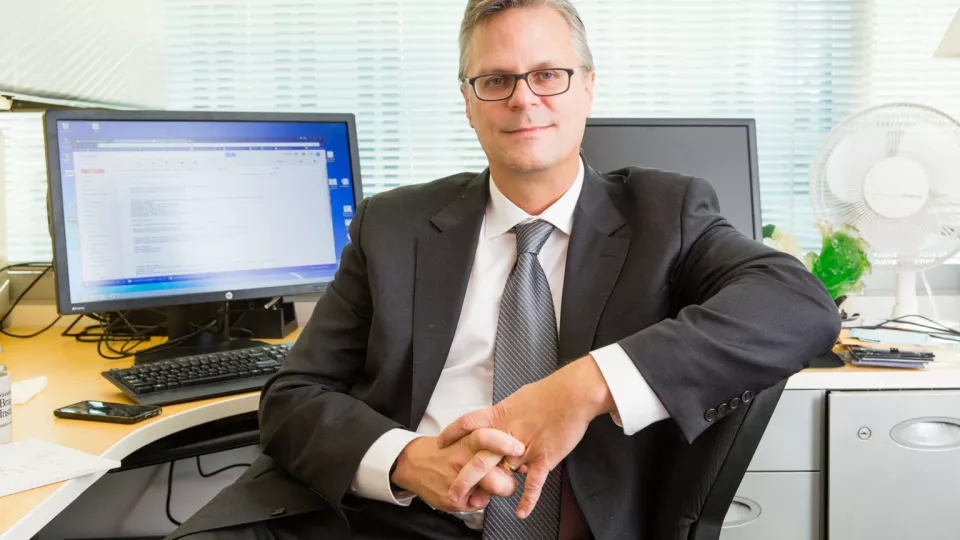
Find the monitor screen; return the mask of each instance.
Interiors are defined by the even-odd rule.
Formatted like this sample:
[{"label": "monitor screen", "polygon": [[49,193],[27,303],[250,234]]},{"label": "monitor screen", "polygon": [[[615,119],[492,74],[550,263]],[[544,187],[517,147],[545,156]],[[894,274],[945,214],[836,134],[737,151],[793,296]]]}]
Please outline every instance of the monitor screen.
[{"label": "monitor screen", "polygon": [[72,115],[48,113],[47,134],[52,189],[58,280],[58,305],[66,313],[296,294],[318,291],[334,277],[360,191],[352,119],[307,119],[281,115],[237,116],[231,120],[202,118],[202,114],[181,113],[174,118],[123,118],[124,113],[95,114],[72,111]]},{"label": "monitor screen", "polygon": [[712,185],[718,196],[721,213],[732,225],[746,236],[756,239],[761,238],[761,221],[759,201],[755,128],[754,120],[590,119],[587,123],[582,148],[584,158],[594,169],[604,172],[628,166],[637,166],[676,172],[705,179]]}]

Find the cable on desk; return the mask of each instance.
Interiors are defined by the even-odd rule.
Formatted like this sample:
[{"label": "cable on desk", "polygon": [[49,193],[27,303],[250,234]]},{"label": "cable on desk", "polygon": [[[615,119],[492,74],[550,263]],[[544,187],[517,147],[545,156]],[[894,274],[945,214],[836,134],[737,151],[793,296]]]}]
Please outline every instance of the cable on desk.
[{"label": "cable on desk", "polygon": [[237,463],[226,466],[209,473],[205,473],[202,468],[199,454],[196,456],[196,464],[199,475],[204,478],[208,478],[214,476],[223,472],[231,469],[241,467],[248,468],[253,464],[245,463]]},{"label": "cable on desk", "polygon": [[[112,312],[90,313],[81,315],[95,320],[96,324],[88,325],[74,334],[69,332],[80,320],[75,320],[61,335],[65,337],[72,337],[79,342],[96,343],[99,356],[109,360],[125,359],[141,353],[160,351],[192,338],[199,334],[212,330],[219,324],[220,318],[211,319],[200,324],[191,324],[195,331],[176,339],[167,341],[148,348],[135,349],[139,346],[150,341],[155,331],[166,326],[166,321],[154,325],[134,324],[128,317],[131,310]],[[153,309],[161,314],[163,310]]]},{"label": "cable on desk", "polygon": [[170,506],[172,490],[172,484],[175,461],[176,460],[170,462],[169,466],[167,484],[166,502],[165,506],[167,518],[175,525],[179,527],[183,523],[175,519],[172,515]]},{"label": "cable on desk", "polygon": [[[172,460],[169,465],[167,483],[165,508],[167,519],[177,526],[183,525],[182,523],[174,518],[171,511],[171,503],[174,467],[177,460]],[[216,475],[228,470],[239,467],[249,468],[252,464],[244,463],[237,463],[226,466],[209,473],[204,472],[201,465],[200,456],[195,456],[197,469],[201,477],[208,478]]]},{"label": "cable on desk", "polygon": [[15,334],[8,331],[9,330],[0,329],[0,333],[6,336],[14,338],[25,339],[35,337],[40,335],[52,328],[63,316],[58,315],[52,322],[42,329],[30,334]]},{"label": "cable on desk", "polygon": [[257,337],[256,333],[249,329],[241,326],[240,325],[243,320],[250,311],[251,310],[243,310],[235,320],[230,323],[228,332],[230,336],[234,336],[237,332],[241,332],[253,338]]},{"label": "cable on desk", "polygon": [[[133,325],[126,316],[127,312],[118,312],[115,318],[105,325],[104,316],[99,317],[100,334],[89,334],[92,339],[76,338],[82,341],[97,342],[97,350],[101,357],[108,359],[120,359],[127,358],[136,354],[133,350],[136,346],[149,341],[153,330],[164,325],[165,323],[151,326]],[[125,323],[128,331],[120,331],[115,328],[120,323]],[[118,341],[123,343],[118,350],[110,342]],[[113,355],[107,355],[102,351],[104,347]]]},{"label": "cable on desk", "polygon": [[[149,341],[151,331],[166,325],[166,322],[150,326],[134,325],[126,318],[127,312],[119,312],[116,319],[102,329],[97,341],[97,350],[101,357],[112,360],[125,359],[142,353],[155,352],[165,350],[213,329],[219,327],[219,332],[223,331],[224,326],[228,324],[226,314],[229,303],[224,302],[224,312],[216,314],[214,318],[200,324],[190,323],[195,330],[181,337],[144,349],[134,350],[137,345]],[[112,326],[119,321],[125,322],[128,327],[135,330],[131,336],[134,343],[126,343],[117,350],[109,343],[112,332]],[[110,355],[103,352],[105,347]],[[101,327],[103,322],[101,317]]]},{"label": "cable on desk", "polygon": [[[175,339],[164,342],[154,346],[142,349],[134,350],[133,347],[128,348],[129,344],[124,346],[119,350],[114,349],[104,338],[108,335],[108,331],[101,334],[97,349],[99,354],[105,359],[116,360],[132,357],[138,354],[152,352],[156,352],[168,349],[192,338],[215,327],[218,323],[218,319],[213,319],[202,326],[195,331]],[[101,347],[105,344],[109,352],[113,354],[112,356],[106,354]],[[137,344],[148,341],[150,339],[144,336],[142,340]]]},{"label": "cable on desk", "polygon": [[42,267],[43,269],[17,297],[12,303],[9,309],[0,318],[0,333],[9,337],[23,339],[35,337],[45,332],[54,326],[63,316],[59,315],[50,323],[42,329],[30,334],[17,334],[3,329],[3,324],[12,312],[26,295],[46,274],[52,270],[52,265],[48,263],[24,263],[22,264],[10,265],[3,267],[0,271],[4,271],[13,268],[38,268]]},{"label": "cable on desk", "polygon": [[[897,318],[884,320],[876,325],[859,327],[865,329],[888,329],[902,331],[912,333],[926,334],[947,341],[960,342],[960,331],[948,327],[938,322],[921,315],[906,315]],[[922,329],[922,330],[898,327],[894,325],[909,325]],[[930,324],[923,324],[918,322],[907,320],[909,318],[916,318],[924,321]]]},{"label": "cable on desk", "polygon": [[[101,328],[104,321],[104,314],[94,312],[92,313],[86,313],[80,316],[85,317],[95,320],[97,324],[87,325],[79,331],[75,333],[69,333],[79,320],[75,321],[60,334],[64,337],[73,337],[76,341],[81,342],[95,343],[100,335],[91,331],[95,329]],[[118,338],[125,337],[118,333]]]},{"label": "cable on desk", "polygon": [[71,331],[75,325],[83,318],[88,314],[81,314],[67,327],[61,333],[61,337],[76,337],[82,334],[83,330],[75,334],[70,334],[70,329]]},{"label": "cable on desk", "polygon": [[[93,334],[92,329],[103,327],[103,315],[95,313],[90,313],[79,315],[60,335],[64,337],[74,337],[77,341],[94,343],[100,340],[99,334]],[[52,270],[52,264],[43,262],[27,262],[8,265],[0,268],[0,272],[21,268],[42,268],[43,270],[14,301],[7,312],[0,319],[0,326],[4,322],[24,297],[40,280],[46,273]],[[131,339],[141,342],[148,340],[140,337],[135,333],[139,331],[136,325],[132,325],[125,317],[125,311],[119,315],[123,318],[134,333],[132,335],[114,331],[108,339],[119,341],[127,341]],[[0,327],[0,333],[17,338],[28,338],[37,336],[53,327],[63,316],[58,315],[54,321],[41,330],[28,335],[15,334]],[[98,321],[98,325],[89,325],[77,333],[71,334],[70,332],[84,316]],[[159,327],[153,326],[144,328],[141,333]]]},{"label": "cable on desk", "polygon": [[99,348],[100,342],[105,340],[109,343],[111,341],[120,341],[125,342],[134,341],[141,342],[147,340],[144,338],[139,339],[131,332],[127,333],[114,329],[117,324],[123,320],[119,317],[114,319],[107,324],[107,318],[105,313],[91,313],[86,315],[97,322],[95,324],[86,326],[80,331],[75,334],[64,334],[73,337],[76,341],[86,343],[97,343]]},{"label": "cable on desk", "polygon": [[[153,331],[166,325],[164,322],[156,325],[135,325],[127,317],[128,311],[116,312],[116,317],[106,325],[104,314],[92,313],[78,315],[60,335],[64,337],[71,337],[81,342],[96,343],[98,354],[105,359],[116,360],[129,358],[139,353],[159,351],[180,343],[212,329],[220,322],[222,332],[225,325],[232,331],[237,322],[229,322],[229,303],[225,303],[223,317],[214,319],[201,325],[191,324],[197,330],[178,339],[168,341],[147,349],[133,350],[138,346],[149,341]],[[57,324],[63,316],[58,314],[56,318],[41,330],[28,334],[17,334],[4,329],[2,325],[28,292],[53,268],[50,263],[38,262],[29,262],[9,265],[0,268],[0,272],[17,268],[39,268],[43,269],[17,297],[6,312],[0,318],[0,334],[15,338],[25,339],[39,336]],[[99,324],[89,325],[74,334],[69,333],[84,316],[96,320]],[[121,331],[114,327],[120,322],[125,323],[128,331]],[[119,348],[115,348],[111,342],[124,342]]]},{"label": "cable on desk", "polygon": [[[61,334],[64,337],[71,337],[80,342],[97,344],[98,355],[106,359],[115,360],[128,358],[149,349],[133,350],[138,346],[149,342],[155,331],[166,326],[166,321],[154,325],[135,324],[127,317],[133,310],[126,311],[85,313],[72,322]],[[229,318],[229,303],[224,303],[219,317],[198,324],[191,321],[190,325],[195,331],[182,339],[188,339],[205,332],[225,333],[224,328],[229,326],[229,334],[232,338],[241,333],[254,338],[258,336],[253,331],[237,326],[248,312],[244,311],[235,319]],[[70,332],[84,316],[94,320],[95,324],[87,325],[77,332]],[[156,308],[146,309],[165,315],[164,311]],[[156,345],[156,347],[167,346],[170,341]]]}]

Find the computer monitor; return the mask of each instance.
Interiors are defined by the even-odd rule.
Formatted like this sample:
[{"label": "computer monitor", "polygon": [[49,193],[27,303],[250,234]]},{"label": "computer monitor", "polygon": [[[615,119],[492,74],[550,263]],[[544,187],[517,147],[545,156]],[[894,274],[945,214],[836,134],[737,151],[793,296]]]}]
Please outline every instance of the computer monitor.
[{"label": "computer monitor", "polygon": [[325,114],[50,110],[44,116],[58,310],[62,315],[156,307],[168,308],[167,334],[174,339],[192,330],[179,306],[257,298],[269,298],[322,291],[335,275],[343,247],[349,242],[348,227],[362,192],[354,115],[347,114]]},{"label": "computer monitor", "polygon": [[612,119],[592,118],[588,120],[581,148],[586,161],[595,169],[604,172],[632,165],[676,172],[705,179],[712,185],[718,196],[722,215],[737,229],[745,235],[758,240],[762,238],[762,231],[757,170],[757,150],[755,121],[751,119]]}]

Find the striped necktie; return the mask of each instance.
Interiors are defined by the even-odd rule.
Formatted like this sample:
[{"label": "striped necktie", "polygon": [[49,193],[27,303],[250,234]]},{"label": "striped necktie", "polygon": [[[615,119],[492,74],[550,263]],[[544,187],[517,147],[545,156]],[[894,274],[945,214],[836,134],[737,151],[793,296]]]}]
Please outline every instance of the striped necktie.
[{"label": "striped necktie", "polygon": [[[556,319],[551,292],[546,275],[538,259],[538,253],[553,231],[552,224],[539,220],[515,226],[518,258],[503,290],[495,342],[493,402],[498,403],[525,385],[539,380],[553,373],[558,367],[558,343]],[[550,472],[534,511],[524,521],[516,518],[516,508],[523,494],[524,475],[517,475],[518,491],[510,498],[492,498],[484,513],[483,540],[557,540],[559,530],[561,495],[561,472],[559,467]]]}]

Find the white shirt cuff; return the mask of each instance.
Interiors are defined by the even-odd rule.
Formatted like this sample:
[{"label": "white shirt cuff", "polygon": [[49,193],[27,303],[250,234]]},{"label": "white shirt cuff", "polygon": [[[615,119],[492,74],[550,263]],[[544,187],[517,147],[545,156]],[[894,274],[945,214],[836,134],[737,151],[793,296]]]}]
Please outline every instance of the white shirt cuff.
[{"label": "white shirt cuff", "polygon": [[620,345],[615,343],[599,349],[591,353],[607,384],[617,409],[611,416],[614,422],[624,429],[625,435],[632,435],[653,423],[668,418],[669,414],[660,400],[632,361]]},{"label": "white shirt cuff", "polygon": [[390,486],[390,470],[400,454],[409,443],[422,435],[412,431],[396,428],[385,433],[373,443],[362,459],[350,487],[351,491],[356,495],[365,498],[378,500],[402,506],[408,506],[416,495],[406,491],[394,492]]}]

